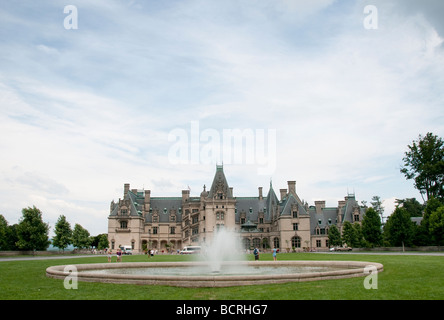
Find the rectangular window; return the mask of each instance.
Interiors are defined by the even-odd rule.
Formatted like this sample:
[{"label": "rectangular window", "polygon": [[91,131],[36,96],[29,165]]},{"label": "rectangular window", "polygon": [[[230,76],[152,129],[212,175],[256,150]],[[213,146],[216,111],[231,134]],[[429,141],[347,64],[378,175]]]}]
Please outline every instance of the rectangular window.
[{"label": "rectangular window", "polygon": [[316,247],[319,247],[317,248],[321,247],[321,240],[316,240]]},{"label": "rectangular window", "polygon": [[158,227],[153,227],[153,232],[151,233],[156,234],[158,233]]},{"label": "rectangular window", "polygon": [[171,227],[170,230],[170,234],[175,234],[175,227]]},{"label": "rectangular window", "polygon": [[298,223],[293,223],[293,231],[297,231],[298,229]]}]

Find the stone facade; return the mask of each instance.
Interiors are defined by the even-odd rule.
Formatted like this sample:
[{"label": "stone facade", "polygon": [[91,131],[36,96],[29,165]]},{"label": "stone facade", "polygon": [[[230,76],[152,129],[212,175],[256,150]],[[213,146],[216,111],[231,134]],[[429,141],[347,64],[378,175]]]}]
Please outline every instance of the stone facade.
[{"label": "stone facade", "polygon": [[296,181],[288,181],[287,188],[278,190],[280,197],[278,198],[271,183],[267,195],[263,196],[263,188],[259,186],[257,195],[250,197],[233,197],[233,188],[228,185],[222,166],[218,166],[210,190],[204,186],[199,198],[190,196],[189,190],[182,190],[182,197],[151,197],[151,190],[130,189],[130,184],[125,184],[123,199],[111,202],[108,220],[108,235],[111,249],[126,245],[132,246],[134,253],[139,253],[148,248],[153,248],[159,251],[176,251],[188,245],[203,245],[211,242],[213,234],[222,228],[239,232],[245,249],[256,247],[266,250],[274,247],[279,248],[281,252],[314,250],[319,251],[327,251],[329,247],[328,240],[328,228],[335,224],[341,232],[343,222],[347,221],[360,223],[364,212],[353,195],[346,196],[344,200],[340,200],[337,207],[325,207],[325,201],[316,201],[313,207],[299,198],[296,192]]}]

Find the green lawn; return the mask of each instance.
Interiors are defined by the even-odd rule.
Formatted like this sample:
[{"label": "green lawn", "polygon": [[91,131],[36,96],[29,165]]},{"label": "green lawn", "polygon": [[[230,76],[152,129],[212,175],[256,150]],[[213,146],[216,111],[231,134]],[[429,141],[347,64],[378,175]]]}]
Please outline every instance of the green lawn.
[{"label": "green lawn", "polygon": [[[327,299],[349,300],[362,299],[368,300],[379,299],[385,300],[436,299],[444,299],[444,256],[375,255],[319,254],[303,253],[294,253],[290,254],[278,254],[278,260],[355,260],[377,262],[384,264],[384,271],[378,275],[378,290],[368,290],[363,287],[364,277],[311,282],[220,288],[182,288],[163,286],[152,286],[94,283],[79,282],[77,291],[64,289],[63,280],[47,278],[45,272],[46,268],[53,265],[59,265],[106,262],[106,256],[99,257],[51,260],[15,261],[0,261],[0,299],[27,299],[31,300],[60,299],[74,300],[79,299],[126,299],[187,300],[211,299],[220,300],[272,300]],[[135,256],[124,256],[124,262],[147,261],[170,261],[189,260],[191,257],[174,255],[163,256],[159,255],[149,259],[145,256]],[[261,254],[261,260],[272,260],[271,254]]]}]

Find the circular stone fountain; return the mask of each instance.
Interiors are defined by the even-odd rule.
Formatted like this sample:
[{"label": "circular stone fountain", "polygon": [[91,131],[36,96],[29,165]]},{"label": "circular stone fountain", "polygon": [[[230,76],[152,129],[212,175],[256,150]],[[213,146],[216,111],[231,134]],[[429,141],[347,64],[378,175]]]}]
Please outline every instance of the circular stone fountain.
[{"label": "circular stone fountain", "polygon": [[[371,267],[374,271],[383,272],[383,265],[378,263],[355,261],[253,261],[247,262],[242,261],[238,262],[224,262],[221,266],[221,271],[213,272],[206,262],[151,262],[83,264],[67,266],[53,266],[46,269],[47,276],[53,278],[64,279],[68,276],[77,276],[78,281],[132,284],[163,285],[186,287],[220,287],[253,285],[308,281],[366,276],[369,272],[364,269]],[[73,270],[78,271],[73,274]]]},{"label": "circular stone fountain", "polygon": [[107,263],[52,266],[46,269],[46,276],[54,278],[63,279],[76,276],[78,281],[151,285],[165,285],[185,287],[222,287],[267,284],[334,279],[364,276],[370,273],[365,269],[370,267],[373,273],[383,271],[383,265],[378,263],[354,261],[234,261],[246,255],[239,255],[241,251],[239,233],[222,230],[215,234],[209,247],[205,247],[199,258],[205,261],[181,262],[151,262]]}]

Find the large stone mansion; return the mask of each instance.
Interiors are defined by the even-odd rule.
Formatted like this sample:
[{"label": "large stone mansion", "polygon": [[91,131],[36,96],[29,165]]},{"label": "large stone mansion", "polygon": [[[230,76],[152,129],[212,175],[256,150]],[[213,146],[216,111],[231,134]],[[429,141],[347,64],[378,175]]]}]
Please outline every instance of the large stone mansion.
[{"label": "large stone mansion", "polygon": [[360,222],[364,213],[353,195],[346,196],[344,200],[339,200],[337,207],[325,207],[325,201],[315,201],[314,206],[302,201],[297,194],[295,181],[288,181],[288,188],[280,189],[278,198],[271,183],[267,195],[263,195],[263,188],[259,186],[257,195],[249,197],[233,197],[233,188],[228,185],[222,166],[217,165],[215,175],[209,191],[205,186],[199,197],[190,197],[190,190],[182,190],[182,197],[151,197],[150,190],[130,189],[130,184],[125,184],[123,198],[111,203],[108,221],[108,237],[111,249],[126,245],[131,245],[135,253],[140,253],[147,248],[152,248],[162,251],[175,251],[189,245],[204,245],[210,242],[214,233],[223,228],[238,231],[245,249],[259,246],[262,250],[277,247],[283,252],[291,250],[300,251],[314,250],[319,251],[327,251],[329,247],[328,238],[328,229],[334,224],[341,230],[344,222]]}]

